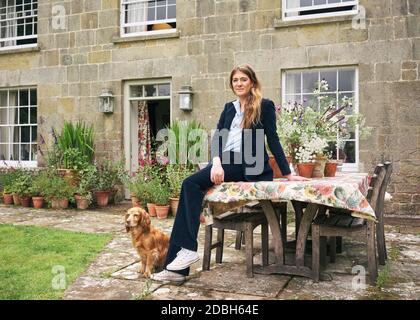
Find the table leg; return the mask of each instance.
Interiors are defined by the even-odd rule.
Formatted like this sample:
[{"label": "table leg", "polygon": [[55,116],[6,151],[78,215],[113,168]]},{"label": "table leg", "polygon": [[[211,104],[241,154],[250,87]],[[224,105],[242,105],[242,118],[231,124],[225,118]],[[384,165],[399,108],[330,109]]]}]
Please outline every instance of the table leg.
[{"label": "table leg", "polygon": [[297,233],[296,254],[296,266],[301,267],[299,266],[304,266],[304,258],[305,250],[307,239],[312,222],[319,207],[317,204],[310,203],[307,207],[300,223],[299,229]]},{"label": "table leg", "polygon": [[284,263],[284,247],[282,239],[283,239],[282,234],[277,216],[272,203],[270,200],[260,200],[260,203],[269,224],[273,238],[274,248],[275,254],[276,264],[283,265]]}]

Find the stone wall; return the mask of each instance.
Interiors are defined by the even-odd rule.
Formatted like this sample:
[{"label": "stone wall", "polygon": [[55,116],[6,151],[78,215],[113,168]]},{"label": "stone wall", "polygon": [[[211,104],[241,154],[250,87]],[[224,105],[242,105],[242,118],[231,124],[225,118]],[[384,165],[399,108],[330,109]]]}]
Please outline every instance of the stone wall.
[{"label": "stone wall", "polygon": [[[281,95],[281,72],[286,69],[353,65],[359,68],[359,110],[366,115],[368,124],[374,127],[373,135],[360,143],[361,169],[371,170],[378,161],[391,159],[394,163],[394,173],[389,191],[393,194],[393,202],[386,207],[387,213],[404,214],[417,214],[420,207],[420,153],[420,107],[420,2],[416,0],[359,0],[366,13],[366,28],[353,29],[351,18],[312,19],[302,22],[281,22],[281,0],[177,0],[177,33],[169,37],[148,36],[125,40],[119,37],[119,0],[75,0],[61,1],[66,13],[66,26],[63,30],[52,28],[52,9],[55,1],[39,0],[38,41],[39,51],[12,53],[0,53],[0,87],[36,85],[38,89],[39,119],[39,131],[48,142],[51,126],[59,127],[65,119],[71,120],[84,119],[95,124],[99,155],[117,157],[123,154],[123,128],[122,93],[124,80],[136,79],[171,78],[173,90],[171,113],[174,119],[197,119],[209,129],[214,127],[225,102],[234,99],[227,81],[232,65],[246,62],[254,66],[263,84],[264,95],[279,104]],[[192,85],[194,92],[194,109],[190,114],[179,111],[177,91],[184,85]],[[98,112],[98,96],[104,87],[111,89],[115,96],[115,111],[111,116]]]}]

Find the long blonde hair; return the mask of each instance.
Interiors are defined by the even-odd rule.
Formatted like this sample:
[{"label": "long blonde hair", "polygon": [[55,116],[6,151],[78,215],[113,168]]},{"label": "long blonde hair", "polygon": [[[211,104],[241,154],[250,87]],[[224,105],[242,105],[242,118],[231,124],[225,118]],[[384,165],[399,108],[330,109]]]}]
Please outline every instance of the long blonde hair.
[{"label": "long blonde hair", "polygon": [[260,121],[262,96],[261,91],[261,84],[251,66],[247,64],[243,64],[233,68],[230,75],[230,87],[235,94],[232,83],[234,74],[239,71],[245,74],[251,79],[252,85],[245,107],[244,116],[242,124],[243,128],[247,129],[251,128],[251,126],[256,124]]}]

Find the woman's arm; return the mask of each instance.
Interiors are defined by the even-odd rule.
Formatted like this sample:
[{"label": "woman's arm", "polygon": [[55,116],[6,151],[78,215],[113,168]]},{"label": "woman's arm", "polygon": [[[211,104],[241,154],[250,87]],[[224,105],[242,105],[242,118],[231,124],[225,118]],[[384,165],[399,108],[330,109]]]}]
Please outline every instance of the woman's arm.
[{"label": "woman's arm", "polygon": [[220,143],[220,131],[222,130],[225,119],[226,110],[228,105],[228,104],[229,103],[225,104],[224,109],[221,114],[217,125],[217,130],[214,134],[212,138],[211,145],[211,152],[212,164],[217,157],[218,159],[218,163],[220,164],[221,151],[222,147]]}]

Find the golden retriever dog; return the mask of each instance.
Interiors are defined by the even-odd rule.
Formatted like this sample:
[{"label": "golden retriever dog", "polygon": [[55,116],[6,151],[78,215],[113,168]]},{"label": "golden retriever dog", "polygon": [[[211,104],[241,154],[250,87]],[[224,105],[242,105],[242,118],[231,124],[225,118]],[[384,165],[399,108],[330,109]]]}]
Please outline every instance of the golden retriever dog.
[{"label": "golden retriever dog", "polygon": [[153,227],[150,220],[149,215],[145,210],[139,207],[133,207],[126,212],[125,217],[125,221],[126,231],[131,233],[133,247],[135,247],[140,257],[140,267],[138,272],[149,278],[152,273],[162,268],[166,257],[169,243],[169,236],[160,230]]}]

